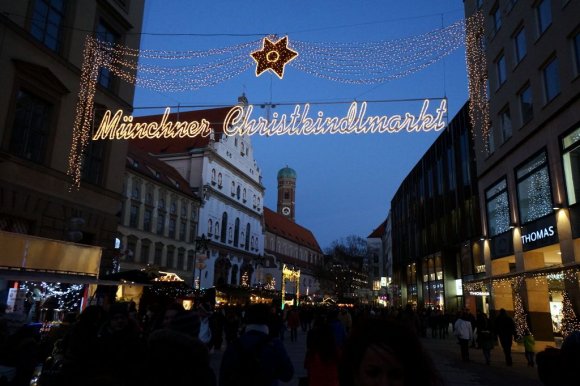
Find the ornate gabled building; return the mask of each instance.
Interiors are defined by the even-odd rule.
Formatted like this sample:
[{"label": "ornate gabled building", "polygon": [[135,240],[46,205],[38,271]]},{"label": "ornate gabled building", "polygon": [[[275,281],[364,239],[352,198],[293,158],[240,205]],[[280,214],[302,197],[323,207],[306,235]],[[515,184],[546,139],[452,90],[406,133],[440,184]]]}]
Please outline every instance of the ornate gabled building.
[{"label": "ornate gabled building", "polygon": [[[199,289],[228,284],[235,285],[251,285],[257,281],[254,269],[256,262],[263,254],[263,204],[264,188],[261,182],[261,172],[253,156],[253,150],[250,137],[243,135],[228,136],[223,133],[223,123],[230,107],[173,113],[166,117],[168,121],[192,122],[204,119],[209,122],[213,132],[208,137],[202,137],[149,140],[134,140],[133,144],[176,169],[189,185],[202,198],[199,216],[199,224],[196,237],[206,236],[209,241],[206,260],[198,267],[196,278],[199,282]],[[162,114],[150,116],[135,117],[134,122],[158,122],[163,118]],[[247,106],[247,98],[243,96],[238,99],[241,106]]]},{"label": "ornate gabled building", "polygon": [[[195,241],[197,234],[197,222],[200,204],[200,198],[194,193],[186,180],[173,168],[130,143],[126,159],[124,189],[123,207],[119,232],[122,238],[121,270],[143,269],[149,265],[163,271],[171,272],[188,281],[193,283],[193,265],[196,259]],[[204,263],[201,257],[199,263]]]}]

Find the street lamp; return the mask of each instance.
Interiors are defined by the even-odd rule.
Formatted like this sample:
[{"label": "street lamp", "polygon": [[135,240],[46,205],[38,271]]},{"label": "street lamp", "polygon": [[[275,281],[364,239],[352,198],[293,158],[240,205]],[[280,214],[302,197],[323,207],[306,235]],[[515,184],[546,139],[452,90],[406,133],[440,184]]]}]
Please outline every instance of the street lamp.
[{"label": "street lamp", "polygon": [[[195,239],[194,257],[193,268],[193,288],[196,289],[196,277],[197,257],[197,253],[201,251],[207,251],[208,247],[208,242],[210,241],[206,238],[205,234],[202,234],[202,236]],[[200,270],[200,282],[201,280],[201,268]]]}]

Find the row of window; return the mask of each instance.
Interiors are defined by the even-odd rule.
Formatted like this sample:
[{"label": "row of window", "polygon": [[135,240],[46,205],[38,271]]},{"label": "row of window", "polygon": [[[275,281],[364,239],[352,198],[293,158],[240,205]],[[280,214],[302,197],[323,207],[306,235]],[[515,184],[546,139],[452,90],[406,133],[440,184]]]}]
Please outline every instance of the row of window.
[{"label": "row of window", "polygon": [[[240,184],[236,184],[234,180],[231,183],[231,189],[230,193],[232,197],[235,197],[245,203],[247,202],[247,192],[246,188],[242,188]],[[211,174],[211,184],[215,186],[215,184],[220,191],[223,187],[223,177],[221,172],[216,174],[216,169],[212,167]],[[255,194],[253,194],[252,201],[253,208],[259,211],[261,210],[261,198]]]},{"label": "row of window", "polygon": [[[552,213],[555,204],[559,205],[562,203],[554,203],[552,195],[549,165],[546,151],[543,150],[515,169],[515,175],[517,203],[520,224],[523,225]],[[510,217],[511,212],[507,177],[504,177],[485,191],[486,207],[488,230],[488,235],[492,237],[508,231],[516,221]],[[563,150],[562,157],[565,181],[569,206],[577,204],[580,193],[580,127],[562,138],[561,142]]]},{"label": "row of window", "polygon": [[251,227],[250,223],[246,223],[245,231],[241,230],[240,219],[236,218],[233,226],[228,223],[228,216],[227,212],[223,212],[221,222],[216,219],[209,219],[207,226],[207,234],[209,238],[213,238],[225,244],[229,244],[235,247],[241,247],[248,251],[259,251],[259,241],[258,236],[251,234]]}]

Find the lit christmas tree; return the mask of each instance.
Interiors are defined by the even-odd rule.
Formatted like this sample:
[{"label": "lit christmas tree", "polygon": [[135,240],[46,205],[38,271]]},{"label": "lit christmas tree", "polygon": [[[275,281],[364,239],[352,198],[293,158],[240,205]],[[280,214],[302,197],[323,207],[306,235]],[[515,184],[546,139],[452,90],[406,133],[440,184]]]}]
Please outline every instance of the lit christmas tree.
[{"label": "lit christmas tree", "polygon": [[514,291],[514,320],[516,327],[517,334],[519,337],[523,337],[526,330],[530,329],[527,324],[527,316],[524,310],[521,297],[518,291]]},{"label": "lit christmas tree", "polygon": [[576,331],[580,331],[580,323],[576,315],[571,301],[567,292],[565,290],[563,293],[563,302],[561,330],[564,339],[573,332]]}]

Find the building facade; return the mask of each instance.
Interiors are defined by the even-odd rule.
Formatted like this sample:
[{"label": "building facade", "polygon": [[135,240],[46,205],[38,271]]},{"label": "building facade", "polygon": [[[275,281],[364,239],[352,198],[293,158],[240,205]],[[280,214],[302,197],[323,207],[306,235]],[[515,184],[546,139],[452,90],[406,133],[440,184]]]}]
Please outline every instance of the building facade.
[{"label": "building facade", "polygon": [[465,104],[401,184],[391,202],[393,273],[393,297],[403,305],[408,303],[419,308],[438,307],[447,311],[454,311],[464,306],[461,291],[457,289],[458,280],[468,280],[483,273],[485,267],[478,242],[481,234],[479,215],[479,203],[475,170],[475,159],[473,138],[468,111],[468,104]]},{"label": "building facade", "polygon": [[[209,122],[214,132],[208,137],[199,136],[185,139],[135,140],[135,145],[172,167],[187,181],[189,185],[201,198],[201,205],[198,220],[199,224],[196,237],[206,237],[209,242],[203,264],[198,267],[199,284],[197,288],[203,289],[222,285],[249,286],[256,282],[255,263],[263,254],[264,235],[263,220],[263,206],[264,188],[261,182],[261,172],[253,156],[253,148],[249,136],[229,136],[224,134],[222,124],[230,108],[213,109],[173,113],[168,116],[168,121],[192,122],[204,119]],[[152,116],[135,117],[135,122],[159,122],[162,118],[161,114]],[[247,99],[244,95],[238,99],[241,106],[247,106]]]},{"label": "building facade", "polygon": [[126,160],[123,206],[119,231],[121,238],[121,270],[129,270],[142,269],[151,266],[159,270],[173,273],[193,284],[194,264],[197,265],[195,272],[199,273],[198,267],[205,264],[205,255],[196,249],[196,242],[200,203],[200,199],[191,189],[188,182],[172,167],[139,149],[135,145],[130,143]]},{"label": "building facade", "polygon": [[486,280],[473,281],[468,287],[476,292],[491,293],[491,307],[528,317],[520,318],[519,328],[529,327],[538,340],[552,340],[562,333],[562,310],[565,306],[566,294],[578,314],[580,303],[578,268],[580,261],[580,206],[578,202],[580,186],[580,28],[578,21],[580,2],[548,0],[530,2],[520,1],[472,1],[464,1],[467,17],[481,11],[485,19],[485,53],[489,83],[489,107],[491,127],[488,135],[477,138],[477,173],[479,188]]},{"label": "building facade", "polygon": [[[91,245],[102,249],[100,274],[112,270],[116,253],[114,249],[123,181],[123,167],[127,144],[122,142],[91,142],[85,155],[80,189],[71,188],[73,180],[66,174],[78,96],[85,38],[88,34],[112,42],[118,42],[134,49],[139,49],[144,3],[117,0],[89,1],[17,1],[1,0],[0,6],[0,81],[5,91],[0,94],[0,219],[0,230],[31,236],[36,240],[49,239],[53,245]],[[96,89],[95,108],[131,109],[135,87],[121,81],[107,71],[101,71]],[[42,263],[45,270],[56,272],[64,255],[57,254]],[[0,255],[0,261],[6,261],[1,254],[10,250],[10,245],[3,245]]]}]

